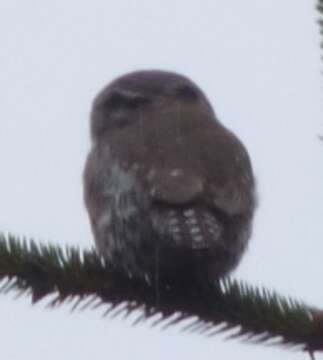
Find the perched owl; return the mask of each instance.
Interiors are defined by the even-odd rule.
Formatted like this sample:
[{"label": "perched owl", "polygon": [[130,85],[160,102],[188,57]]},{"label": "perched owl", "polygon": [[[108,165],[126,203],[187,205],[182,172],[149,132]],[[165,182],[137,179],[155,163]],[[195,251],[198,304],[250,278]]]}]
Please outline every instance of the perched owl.
[{"label": "perched owl", "polygon": [[179,283],[216,279],[227,274],[237,266],[246,248],[251,232],[252,220],[256,203],[255,182],[248,153],[236,136],[219,122],[208,100],[200,88],[187,78],[176,73],[153,70],[135,72],[119,77],[102,90],[95,99],[91,114],[91,127],[92,147],[88,156],[84,173],[84,196],[98,252],[117,268],[134,277],[159,278],[169,282]]}]

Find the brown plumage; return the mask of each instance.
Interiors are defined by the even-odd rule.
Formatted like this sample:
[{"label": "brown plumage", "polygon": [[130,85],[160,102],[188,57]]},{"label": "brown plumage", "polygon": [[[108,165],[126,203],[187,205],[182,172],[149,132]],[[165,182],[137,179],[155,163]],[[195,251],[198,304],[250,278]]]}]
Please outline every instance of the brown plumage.
[{"label": "brown plumage", "polygon": [[139,71],[119,78],[103,89],[94,102],[91,117],[92,148],[88,157],[84,175],[84,195],[98,251],[116,266],[136,276],[152,277],[156,272],[168,281],[182,281],[186,278],[195,279],[209,279],[225,275],[236,267],[246,247],[251,231],[252,220],[255,207],[255,183],[248,153],[236,136],[219,122],[203,92],[190,80],[178,74],[160,71]]}]

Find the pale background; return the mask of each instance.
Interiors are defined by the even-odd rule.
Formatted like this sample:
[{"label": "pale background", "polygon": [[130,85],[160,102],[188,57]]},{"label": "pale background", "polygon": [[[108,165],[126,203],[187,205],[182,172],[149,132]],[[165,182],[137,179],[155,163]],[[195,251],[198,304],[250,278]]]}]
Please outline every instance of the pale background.
[{"label": "pale background", "polygon": [[[249,149],[258,181],[260,201],[250,248],[235,275],[254,284],[263,285],[323,308],[322,274],[323,228],[323,143],[318,140],[318,134],[323,133],[323,79],[319,48],[319,33],[314,1],[294,0],[197,1],[65,0],[0,0],[0,230],[60,244],[92,246],[92,238],[82,200],[81,175],[85,157],[89,147],[88,118],[91,101],[98,90],[117,75],[136,69],[156,68],[178,71],[192,78],[206,91],[221,121],[237,133]],[[1,359],[198,359],[306,359],[307,355],[258,346],[243,345],[238,342],[225,342],[219,337],[208,339],[195,334],[182,334],[176,327],[164,332],[146,325],[131,327],[130,322],[101,317],[103,310],[90,310],[70,314],[68,305],[52,311],[45,308],[46,301],[33,308],[27,296],[14,301],[14,295],[0,295],[0,313]]]}]

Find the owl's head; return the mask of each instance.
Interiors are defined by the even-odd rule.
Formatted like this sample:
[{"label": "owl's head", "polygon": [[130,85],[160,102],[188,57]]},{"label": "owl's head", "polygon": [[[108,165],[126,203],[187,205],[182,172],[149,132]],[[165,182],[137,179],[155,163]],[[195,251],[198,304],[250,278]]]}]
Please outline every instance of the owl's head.
[{"label": "owl's head", "polygon": [[189,102],[198,104],[208,108],[211,113],[213,111],[206,97],[200,88],[189,79],[181,75],[171,72],[155,70],[133,72],[125,75],[118,78],[109,84],[98,94],[94,100],[91,115],[91,134],[94,141],[99,140],[107,131],[133,124],[140,116],[140,112],[144,111],[146,107],[156,104],[167,107],[167,101],[178,101],[182,103]]}]

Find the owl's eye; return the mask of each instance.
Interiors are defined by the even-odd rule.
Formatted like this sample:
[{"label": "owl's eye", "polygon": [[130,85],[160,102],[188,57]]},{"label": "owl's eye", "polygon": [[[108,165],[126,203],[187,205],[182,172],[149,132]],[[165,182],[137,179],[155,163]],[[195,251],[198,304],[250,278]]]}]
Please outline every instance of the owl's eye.
[{"label": "owl's eye", "polygon": [[181,84],[183,85],[178,86],[175,91],[177,95],[179,95],[184,98],[191,100],[196,100],[199,98],[199,94],[198,90],[193,87],[186,84]]},{"label": "owl's eye", "polygon": [[92,115],[92,133],[94,138],[101,138],[104,133],[109,129],[118,128],[125,126],[134,122],[136,117],[132,116],[132,112],[139,108],[141,106],[150,102],[150,98],[141,94],[142,93],[121,89],[116,89],[106,94],[102,94],[102,96],[97,99],[94,105]]},{"label": "owl's eye", "polygon": [[112,110],[113,109],[117,110],[121,108],[135,109],[139,107],[144,104],[146,104],[150,102],[150,98],[147,97],[138,93],[133,92],[124,90],[114,90],[106,100],[103,105],[106,106],[110,109]]}]

